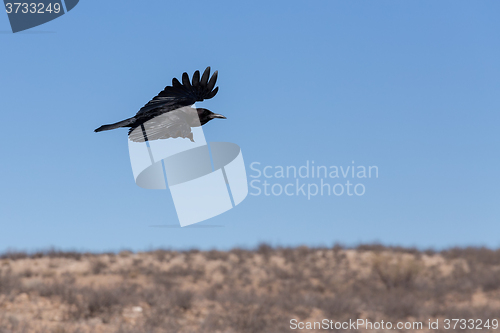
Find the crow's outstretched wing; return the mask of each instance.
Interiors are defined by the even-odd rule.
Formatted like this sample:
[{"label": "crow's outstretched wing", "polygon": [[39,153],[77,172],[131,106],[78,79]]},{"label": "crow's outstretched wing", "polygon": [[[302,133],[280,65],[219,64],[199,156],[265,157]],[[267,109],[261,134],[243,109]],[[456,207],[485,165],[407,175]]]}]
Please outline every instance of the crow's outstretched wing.
[{"label": "crow's outstretched wing", "polygon": [[162,113],[171,111],[179,108],[185,106],[193,105],[196,101],[201,101],[212,98],[218,93],[218,86],[214,89],[216,82],[218,73],[216,70],[210,79],[210,67],[207,67],[200,79],[200,73],[197,69],[192,78],[192,82],[190,82],[188,74],[185,71],[182,76],[182,84],[175,78],[172,79],[172,86],[168,86],[155,97],[139,110],[135,117],[145,116],[152,112],[156,113],[157,112]]},{"label": "crow's outstretched wing", "polygon": [[129,140],[136,142],[140,142],[171,138],[188,138],[193,142],[193,136],[191,130],[190,123],[192,122],[192,118],[197,116],[196,110],[188,107],[186,108],[182,108],[159,115],[139,126],[129,129]]}]

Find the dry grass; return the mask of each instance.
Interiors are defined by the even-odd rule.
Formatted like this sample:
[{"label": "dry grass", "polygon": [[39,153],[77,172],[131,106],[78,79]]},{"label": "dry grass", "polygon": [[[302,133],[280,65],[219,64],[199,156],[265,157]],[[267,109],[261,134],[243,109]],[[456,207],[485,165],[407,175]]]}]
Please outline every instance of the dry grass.
[{"label": "dry grass", "polygon": [[273,248],[264,244],[255,250],[235,249],[228,251],[174,251],[160,250],[144,253],[125,251],[119,253],[95,254],[51,250],[37,253],[9,252],[0,256],[0,333],[15,332],[88,333],[111,332],[128,333],[143,332],[278,333],[291,331],[289,323],[292,318],[302,321],[320,321],[325,318],[340,321],[363,318],[373,321],[423,321],[448,318],[483,319],[500,319],[500,251],[483,248],[456,248],[438,252],[377,245],[363,245],[351,250],[338,245],[331,248]]}]

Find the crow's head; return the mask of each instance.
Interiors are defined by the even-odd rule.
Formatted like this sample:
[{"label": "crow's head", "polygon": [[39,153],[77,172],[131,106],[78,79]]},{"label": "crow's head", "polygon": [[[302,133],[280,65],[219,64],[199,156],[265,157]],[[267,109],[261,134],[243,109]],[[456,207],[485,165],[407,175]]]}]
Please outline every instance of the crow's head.
[{"label": "crow's head", "polygon": [[226,119],[226,117],[222,115],[214,113],[207,109],[201,108],[197,108],[197,110],[201,125],[203,125],[210,121],[211,120],[216,118],[225,119]]}]

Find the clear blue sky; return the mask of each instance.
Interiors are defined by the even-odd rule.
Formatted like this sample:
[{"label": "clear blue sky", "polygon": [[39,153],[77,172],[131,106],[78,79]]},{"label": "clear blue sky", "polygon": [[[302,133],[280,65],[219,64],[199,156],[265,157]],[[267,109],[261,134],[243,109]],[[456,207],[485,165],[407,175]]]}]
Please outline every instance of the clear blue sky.
[{"label": "clear blue sky", "polygon": [[[82,0],[70,13],[25,33],[11,34],[7,14],[0,14],[0,110],[2,117],[0,211],[0,251],[11,248],[32,250],[49,247],[98,251],[123,249],[144,250],[156,247],[226,249],[236,246],[253,246],[264,241],[277,245],[325,245],[380,241],[384,244],[440,248],[456,245],[500,246],[500,43],[499,1],[263,1],[246,3],[231,1],[115,1],[109,2]],[[325,166],[377,165],[380,177],[363,181],[367,192],[362,196],[317,196],[309,200],[302,196],[250,196],[237,208],[199,224],[216,228],[159,228],[151,225],[177,225],[178,221],[169,191],[142,190],[134,182],[128,154],[126,129],[94,134],[97,126],[128,118],[181,73],[205,68],[208,64],[219,71],[219,93],[216,98],[199,104],[227,116],[228,120],[211,122],[204,127],[208,141],[226,141],[240,144],[249,175],[256,174],[249,167],[253,161],[265,165],[304,165],[308,160]],[[287,180],[270,179],[285,186]]]}]

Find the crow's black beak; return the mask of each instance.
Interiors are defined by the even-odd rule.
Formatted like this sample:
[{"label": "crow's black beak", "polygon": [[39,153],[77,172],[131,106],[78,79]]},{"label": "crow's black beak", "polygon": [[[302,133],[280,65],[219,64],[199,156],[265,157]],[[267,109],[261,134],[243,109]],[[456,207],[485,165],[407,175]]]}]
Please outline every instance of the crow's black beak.
[{"label": "crow's black beak", "polygon": [[217,114],[215,113],[210,116],[213,118],[227,119],[226,117],[220,114]]}]

